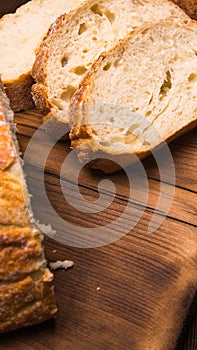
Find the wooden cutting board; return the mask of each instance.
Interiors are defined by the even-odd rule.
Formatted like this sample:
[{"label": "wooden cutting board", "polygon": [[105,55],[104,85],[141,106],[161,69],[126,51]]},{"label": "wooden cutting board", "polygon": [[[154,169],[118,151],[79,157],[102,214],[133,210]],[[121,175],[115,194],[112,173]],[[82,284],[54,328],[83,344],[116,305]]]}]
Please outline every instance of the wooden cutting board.
[{"label": "wooden cutting board", "polygon": [[[49,350],[53,349],[64,350],[135,350],[162,349],[193,350],[197,349],[196,330],[196,312],[195,291],[197,284],[197,211],[196,202],[197,180],[197,134],[195,130],[181,137],[170,145],[176,172],[176,183],[174,197],[168,213],[157,230],[150,234],[147,230],[158,200],[161,184],[157,166],[152,156],[143,161],[149,184],[148,202],[142,217],[135,227],[118,241],[102,247],[85,249],[62,244],[46,236],[45,243],[47,259],[51,261],[70,259],[76,264],[73,269],[56,271],[54,280],[57,303],[59,311],[54,320],[48,321],[40,325],[1,336],[0,341],[0,349]],[[55,144],[48,157],[45,169],[45,187],[50,201],[57,214],[70,224],[88,228],[103,226],[117,219],[124,210],[128,200],[129,183],[123,171],[108,177],[116,186],[116,195],[109,208],[94,214],[84,214],[67,203],[63,196],[59,179],[61,166],[69,154],[69,141],[62,141]],[[35,215],[41,222],[53,224],[55,219],[42,204],[40,192],[41,185],[38,174],[42,155],[44,151],[42,140],[38,141],[35,150],[29,160],[30,166],[26,168],[29,188],[34,195],[32,202]],[[93,208],[94,202],[98,197],[98,185],[104,175],[86,168],[81,171],[78,184],[74,182],[74,175],[71,168],[65,171],[61,180],[72,193],[74,199],[78,189],[84,197],[85,203]],[[19,113],[15,116],[20,147],[24,154],[29,141],[41,124],[41,116],[34,110],[27,113]],[[169,194],[173,189],[170,177],[164,185],[164,192]],[[117,224],[117,232],[121,232],[132,217],[128,215],[120,228]],[[140,206],[133,201],[133,208],[138,212]],[[183,320],[186,319],[181,337],[179,335]],[[163,170],[167,176],[170,171],[168,164]],[[162,212],[156,209],[155,218],[162,216]],[[72,232],[61,232],[67,236],[72,238]],[[176,346],[176,340],[179,336],[179,341]]]}]

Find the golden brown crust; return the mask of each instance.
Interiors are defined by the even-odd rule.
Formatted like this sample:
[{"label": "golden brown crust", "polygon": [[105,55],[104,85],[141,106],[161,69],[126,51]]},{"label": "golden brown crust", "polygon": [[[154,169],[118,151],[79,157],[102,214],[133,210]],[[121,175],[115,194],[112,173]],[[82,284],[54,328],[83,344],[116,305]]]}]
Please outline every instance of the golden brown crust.
[{"label": "golden brown crust", "polygon": [[36,81],[38,83],[45,84],[46,76],[47,76],[46,67],[46,63],[48,59],[50,47],[50,44],[56,31],[61,27],[64,21],[69,15],[65,14],[60,16],[59,16],[56,20],[50,27],[47,34],[46,35],[42,41],[39,48],[37,49],[36,53],[36,57],[32,70],[32,76]]},{"label": "golden brown crust", "polygon": [[[47,73],[46,69],[49,56],[51,42],[52,42],[56,35],[56,33],[63,25],[64,21],[68,21],[71,20],[75,11],[71,11],[70,13],[59,16],[49,29],[40,46],[37,50],[36,57],[32,70],[32,76],[36,82],[32,87],[32,96],[36,106],[43,115],[47,115],[48,119],[55,116],[55,110],[52,115],[50,113],[52,106],[49,101],[48,97],[47,78]],[[79,11],[84,6],[83,4],[76,10]]]},{"label": "golden brown crust", "polygon": [[177,5],[181,7],[191,18],[197,20],[197,1],[195,0],[170,0],[172,1]]},{"label": "golden brown crust", "polygon": [[56,311],[56,307],[54,305],[54,298],[53,289],[49,285],[52,276],[48,274],[46,270],[42,277],[37,280],[34,280],[34,276],[28,276],[21,280],[8,284],[1,285],[0,292],[0,333],[5,332],[16,329],[22,327],[36,324],[48,319],[54,315]]},{"label": "golden brown crust", "polygon": [[[113,154],[99,150],[94,153],[94,160],[91,160],[92,149],[91,140],[89,146],[87,142],[81,139],[80,140],[72,142],[72,147],[76,149],[78,153],[78,157],[81,162],[89,162],[89,166],[94,169],[100,170],[107,174],[112,174],[131,165],[132,163],[132,155],[128,153],[123,154],[119,155]],[[193,121],[182,129],[178,131],[172,135],[169,135],[165,141],[168,143],[172,142],[176,138],[188,132],[197,126],[197,121]],[[150,155],[152,150],[149,150],[141,152],[136,152],[135,154],[138,158],[142,160],[149,155]],[[121,158],[121,162],[122,166],[119,165],[120,156]],[[108,156],[111,159],[107,159]]]},{"label": "golden brown crust", "polygon": [[33,99],[37,107],[42,114],[45,115],[49,113],[52,107],[48,100],[47,81],[46,82],[47,74],[46,69],[50,48],[50,44],[56,32],[62,25],[65,20],[66,19],[72,16],[72,11],[70,14],[66,14],[59,16],[49,29],[47,34],[43,40],[40,46],[37,50],[35,62],[32,69],[32,76],[37,83],[32,86],[32,93]]},{"label": "golden brown crust", "polygon": [[37,269],[37,263],[42,255],[42,248],[40,239],[40,235],[39,231],[34,229],[33,226],[29,225],[25,227],[10,225],[5,227],[4,225],[0,225],[0,280],[5,280],[10,281],[17,280],[22,278],[26,275]]},{"label": "golden brown crust", "polygon": [[91,92],[92,86],[92,79],[93,75],[102,62],[109,55],[112,50],[109,50],[107,53],[103,52],[93,64],[81,82],[78,90],[74,94],[71,100],[69,107],[69,117],[71,129],[69,136],[72,142],[72,147],[76,147],[80,141],[80,139],[92,138],[91,128],[88,127],[86,117],[85,109],[85,105],[88,101],[88,97]]},{"label": "golden brown crust", "polygon": [[0,171],[1,186],[0,217],[0,224],[8,225],[18,225],[22,226],[24,225],[28,225],[29,221],[27,214],[27,210],[24,199],[25,192],[23,192],[23,186],[20,178],[16,178],[12,171],[10,167],[7,171]]},{"label": "golden brown crust", "polygon": [[0,154],[5,151],[3,161],[0,162],[0,181],[1,185],[0,190],[0,333],[21,327],[38,323],[51,317],[55,314],[56,310],[53,288],[51,284],[53,276],[45,266],[46,262],[44,258],[42,244],[42,237],[39,231],[34,225],[27,208],[27,193],[26,186],[22,177],[21,165],[16,153],[16,149],[12,140],[11,132],[7,120],[10,116],[10,112],[8,109],[8,102],[4,94],[0,84]]},{"label": "golden brown crust", "polygon": [[37,83],[32,86],[32,91],[31,89],[33,99],[37,108],[41,114],[45,115],[49,114],[51,107],[52,107],[48,101],[48,98],[47,89],[44,85],[40,84]]},{"label": "golden brown crust", "polygon": [[16,157],[13,151],[13,142],[11,137],[10,132],[9,126],[5,122],[4,118],[4,114],[2,105],[0,105],[0,123],[1,127],[0,140],[0,171],[3,170],[4,170],[10,166],[14,161]]},{"label": "golden brown crust", "polygon": [[10,104],[13,111],[17,112],[21,110],[28,110],[32,108],[33,108],[34,104],[31,94],[31,88],[34,81],[30,73],[28,73],[19,77],[17,80],[3,81],[4,88],[7,95],[10,100]]}]

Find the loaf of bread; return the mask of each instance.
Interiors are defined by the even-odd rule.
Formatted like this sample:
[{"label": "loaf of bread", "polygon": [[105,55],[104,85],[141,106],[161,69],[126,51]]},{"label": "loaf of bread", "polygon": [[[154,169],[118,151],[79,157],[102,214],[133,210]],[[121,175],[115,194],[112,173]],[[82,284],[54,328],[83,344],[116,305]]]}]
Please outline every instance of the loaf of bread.
[{"label": "loaf of bread", "polygon": [[31,71],[35,58],[35,51],[46,34],[51,24],[55,21],[57,17],[63,13],[67,13],[80,5],[85,0],[60,0],[56,1],[52,0],[32,0],[18,9],[16,13],[5,15],[0,21],[0,45],[1,49],[0,62],[0,74],[7,94],[10,100],[13,111],[26,110],[32,107],[33,103],[31,95],[31,88],[33,81],[31,75]]},{"label": "loaf of bread", "polygon": [[197,20],[197,1],[195,0],[172,0],[173,2],[179,6],[193,19]]},{"label": "loaf of bread", "polygon": [[63,122],[68,123],[68,106],[72,96],[79,86],[81,80],[94,61],[103,51],[108,50],[114,46],[134,29],[146,22],[174,17],[178,22],[189,17],[178,7],[171,2],[166,0],[101,0],[97,1],[93,0],[89,0],[75,11],[67,15],[61,16],[52,26],[48,34],[42,43],[37,55],[32,74],[37,83],[32,88],[34,101],[36,105],[42,112],[50,117],[52,116]]},{"label": "loaf of bread", "polygon": [[177,23],[173,21],[161,21],[155,24],[147,24],[137,29],[110,51],[101,55],[89,71],[82,82],[79,90],[74,94],[70,106],[70,118],[72,126],[71,136],[72,146],[78,150],[80,161],[86,161],[91,160],[93,155],[103,159],[93,161],[92,166],[107,172],[112,172],[120,168],[108,162],[106,158],[109,154],[111,159],[119,163],[120,159],[125,166],[130,164],[133,159],[133,153],[142,159],[164,140],[169,141],[197,125],[197,22],[190,20]]},{"label": "loaf of bread", "polygon": [[42,244],[42,235],[36,227],[33,220],[29,207],[28,193],[23,175],[20,158],[17,154],[17,146],[14,134],[12,121],[13,114],[9,107],[9,102],[2,89],[2,85],[0,83],[0,185],[0,286],[0,333],[12,330],[20,327],[32,325],[38,323],[51,317],[55,314],[56,310],[54,299],[54,293],[52,284],[53,274],[47,269]]}]

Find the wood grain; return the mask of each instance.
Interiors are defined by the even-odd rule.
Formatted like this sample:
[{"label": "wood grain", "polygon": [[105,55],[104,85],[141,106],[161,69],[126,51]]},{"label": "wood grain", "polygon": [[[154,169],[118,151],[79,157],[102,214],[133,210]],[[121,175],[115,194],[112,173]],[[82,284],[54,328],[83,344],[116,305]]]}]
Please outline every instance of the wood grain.
[{"label": "wood grain", "polygon": [[[53,349],[90,350],[94,349],[103,350],[149,349],[155,343],[155,349],[174,349],[183,319],[187,314],[189,306],[194,296],[197,258],[196,197],[195,189],[196,181],[195,162],[191,168],[186,158],[176,156],[181,144],[184,144],[185,154],[189,153],[194,160],[197,152],[196,141],[196,129],[173,143],[171,147],[177,174],[183,163],[189,168],[178,176],[174,199],[167,216],[158,230],[151,235],[147,233],[147,226],[153,213],[160,186],[158,171],[153,159],[149,158],[143,163],[149,177],[150,193],[144,214],[135,228],[120,240],[110,245],[94,249],[80,249],[63,245],[47,237],[45,241],[47,258],[51,261],[70,259],[75,262],[75,267],[67,272],[59,270],[55,274],[56,295],[59,312],[55,319],[42,325],[13,333],[12,337],[5,335],[1,338],[0,349],[38,349],[42,350]],[[61,165],[69,153],[69,142],[58,142],[50,153],[46,165],[45,184],[49,199],[55,209],[64,220],[83,227],[94,227],[111,221],[121,214],[128,199],[128,183],[123,171],[109,178],[116,183],[116,196],[109,210],[87,216],[71,207],[63,197],[59,180]],[[41,200],[38,173],[42,149],[38,146],[30,161],[31,166],[26,168],[29,172],[27,180],[31,192],[36,194],[32,201],[35,214],[41,221],[53,223],[53,218],[49,216],[47,208],[40,208]],[[15,118],[18,130],[18,137],[21,149],[24,153],[30,139],[41,123],[41,116],[35,111],[17,114]],[[82,171],[79,181],[79,187],[82,195],[92,203],[98,196],[98,183],[104,176],[86,168]],[[195,350],[195,323],[191,323],[196,311],[196,303],[190,311],[190,322],[189,335],[187,326],[178,345],[178,350]],[[72,169],[63,175],[63,185],[68,186],[72,181]],[[142,208],[134,202],[133,207],[136,212]],[[170,181],[165,184],[167,193],[171,185]],[[173,339],[169,340],[170,329],[173,329]],[[74,198],[78,183],[71,194]],[[167,345],[161,347],[161,338]],[[59,235],[65,236],[59,227]],[[158,216],[163,214],[157,211]],[[122,228],[117,227],[117,232]]]}]

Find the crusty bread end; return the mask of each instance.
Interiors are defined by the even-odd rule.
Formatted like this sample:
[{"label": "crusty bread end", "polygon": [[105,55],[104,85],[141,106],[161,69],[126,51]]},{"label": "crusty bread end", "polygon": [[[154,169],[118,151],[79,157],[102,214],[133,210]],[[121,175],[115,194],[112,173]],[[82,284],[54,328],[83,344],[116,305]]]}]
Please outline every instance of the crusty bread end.
[{"label": "crusty bread end", "polygon": [[26,185],[22,170],[20,158],[17,153],[18,147],[14,133],[13,114],[9,106],[9,102],[0,82],[0,181],[1,185],[0,194],[0,297],[0,333],[39,323],[50,318],[56,313],[57,309],[55,305],[54,292],[52,284],[53,276],[51,272],[47,269],[42,244],[43,238],[41,233],[35,225],[33,219],[29,206],[29,199]]},{"label": "crusty bread end", "polygon": [[10,101],[10,105],[13,111],[17,112],[21,110],[28,110],[34,107],[34,103],[31,94],[31,88],[34,81],[30,73],[28,73],[21,75],[18,79],[14,80],[4,81],[4,85],[5,91]]}]

